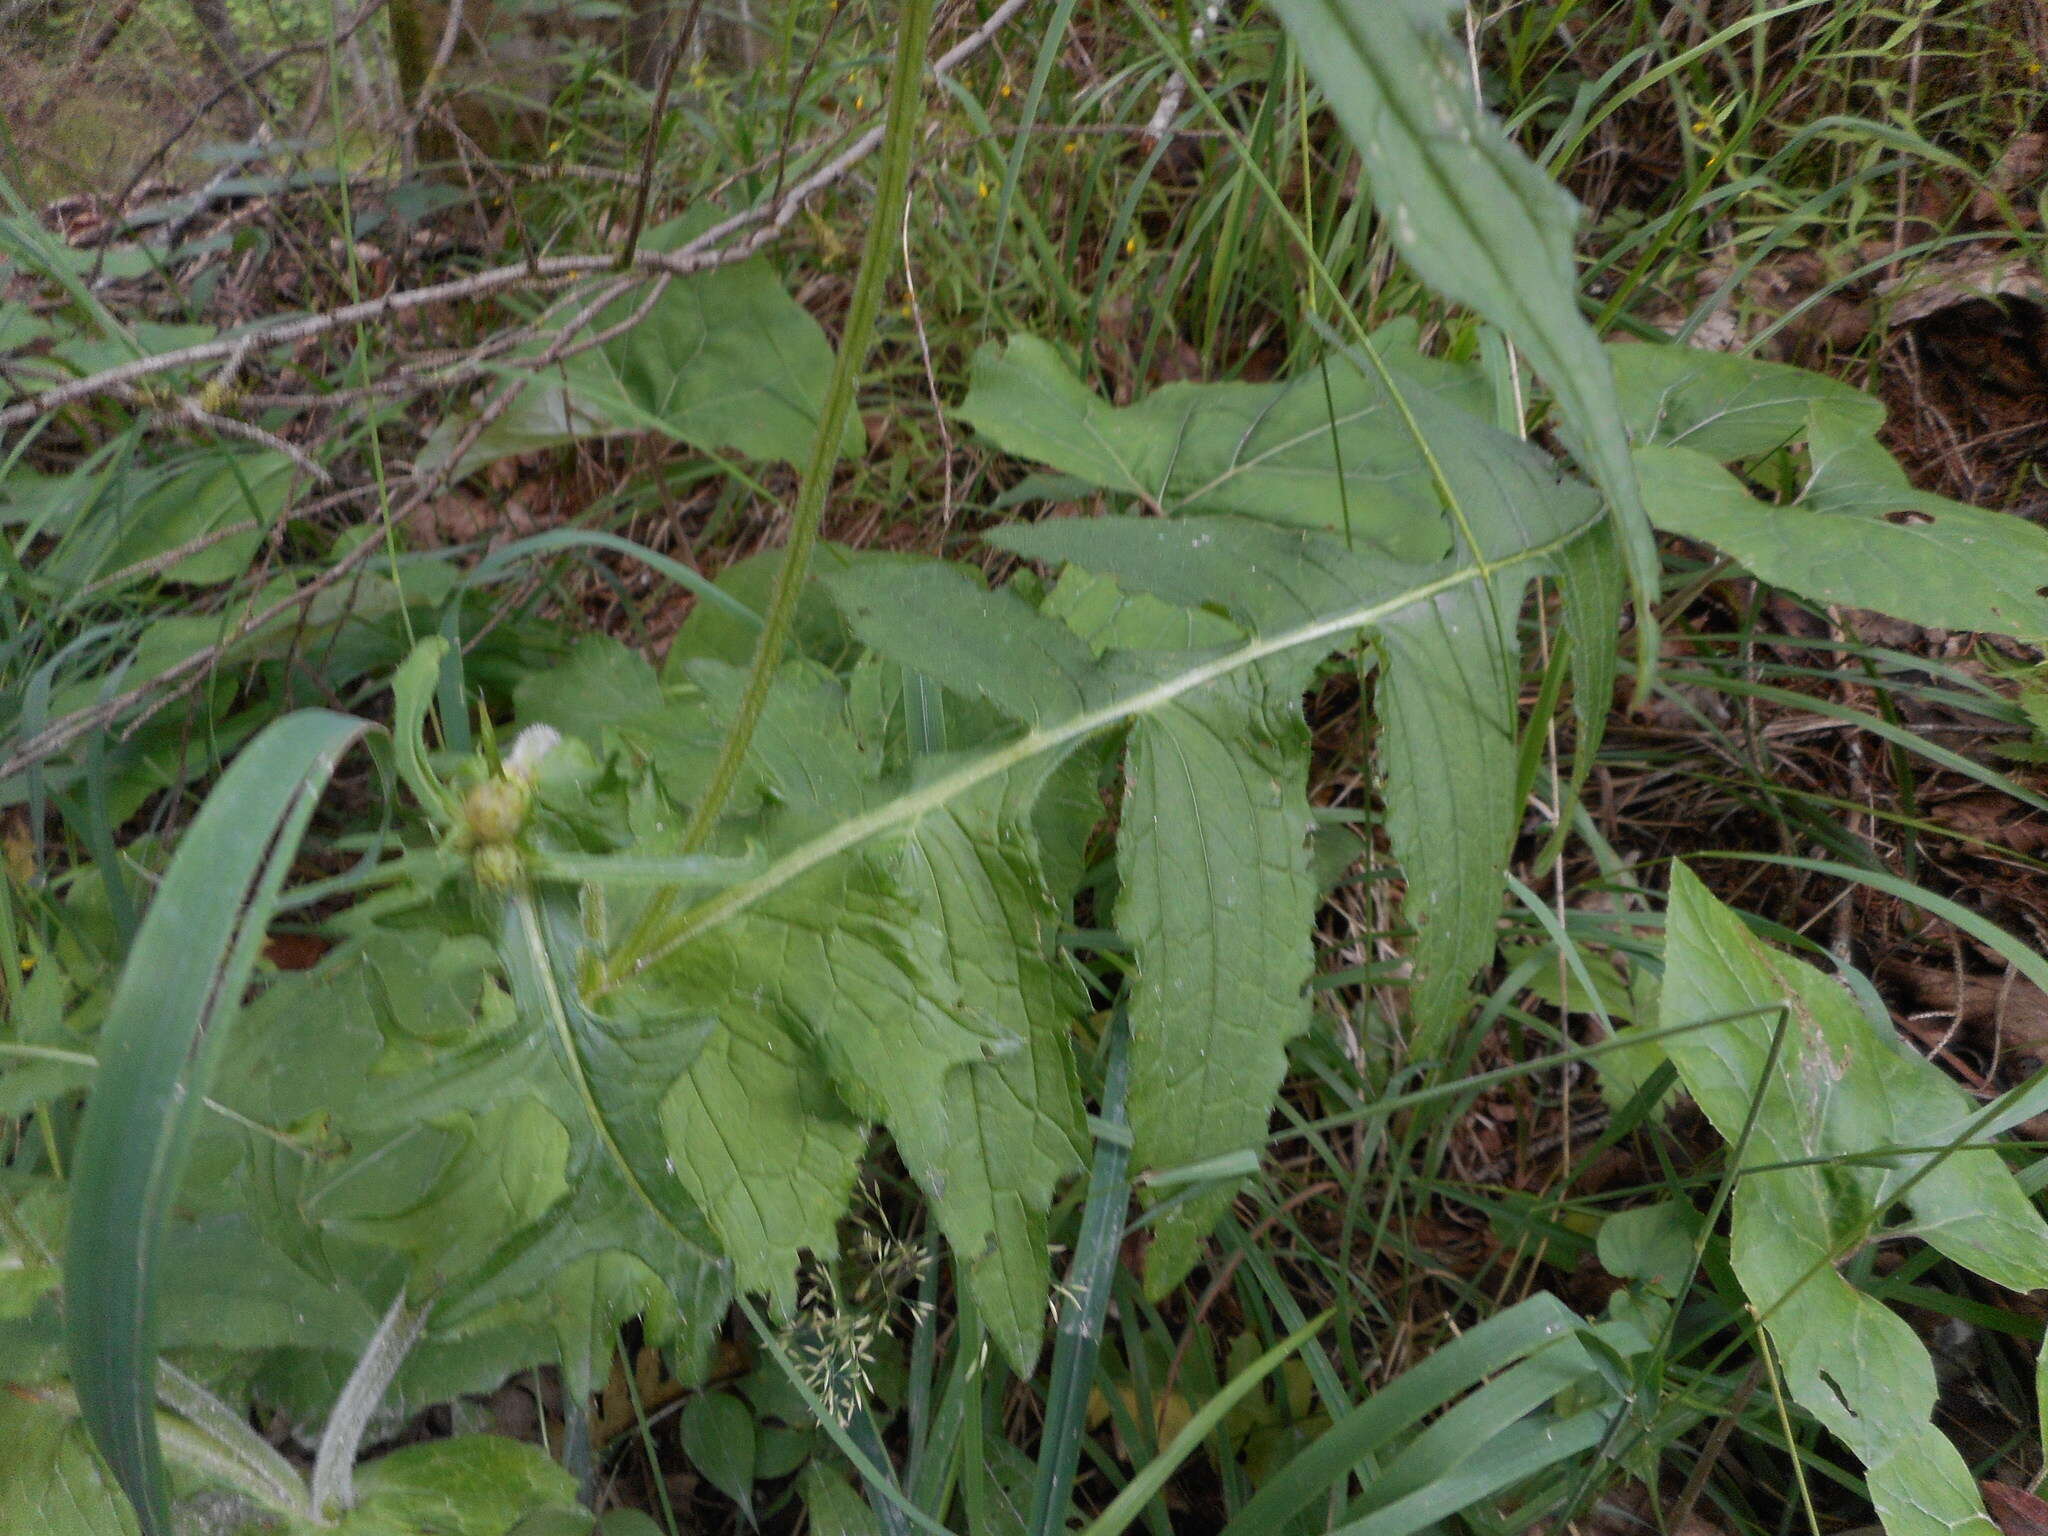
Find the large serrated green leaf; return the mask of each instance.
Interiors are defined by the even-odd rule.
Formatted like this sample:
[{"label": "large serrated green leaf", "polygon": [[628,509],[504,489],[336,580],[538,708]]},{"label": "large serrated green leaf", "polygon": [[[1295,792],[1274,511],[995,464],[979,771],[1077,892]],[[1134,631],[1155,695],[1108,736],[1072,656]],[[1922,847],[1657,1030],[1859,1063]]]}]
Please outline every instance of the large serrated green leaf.
[{"label": "large serrated green leaf", "polygon": [[671,1013],[642,1022],[602,1016],[583,1002],[579,962],[587,944],[573,893],[552,889],[537,894],[519,890],[504,899],[501,950],[521,1012],[532,1029],[545,1034],[583,1116],[570,1134],[592,1137],[635,1195],[666,1225],[678,1243],[710,1250],[700,1208],[685,1195],[684,1181],[668,1168],[661,1114],[664,1097],[702,1053],[716,1030],[707,1014]]},{"label": "large serrated green leaf", "polygon": [[989,1058],[968,1060],[949,1073],[939,1091],[963,1109],[937,1153],[935,1209],[991,1334],[1020,1376],[1028,1378],[1039,1348],[1050,1276],[1045,1216],[1058,1179],[1079,1168],[1084,1115],[1068,1036],[1085,1003],[1077,981],[1055,949],[1060,916],[1051,899],[1029,824],[1044,773],[1058,765],[1040,762],[979,790],[919,822],[910,836],[903,876],[935,942],[927,963],[949,972],[960,989],[959,1006],[1018,1044]]},{"label": "large serrated green leaf", "polygon": [[327,1528],[337,1536],[414,1536],[427,1531],[440,1536],[508,1536],[521,1521],[543,1510],[575,1510],[575,1482],[541,1447],[497,1436],[474,1435],[433,1441],[397,1449],[364,1465],[355,1476],[358,1503],[343,1520]]},{"label": "large serrated green leaf", "polygon": [[229,769],[188,830],[136,937],[102,1032],[99,1071],[76,1149],[65,1273],[67,1349],[85,1422],[151,1536],[168,1531],[167,1494],[154,1410],[158,1332],[154,1271],[212,1066],[254,965],[263,932],[317,798],[342,753],[369,727],[363,721],[327,712],[305,712],[278,721],[254,739]]},{"label": "large serrated green leaf", "polygon": [[[1417,929],[1413,1044],[1426,1055],[1437,1051],[1458,1014],[1470,976],[1491,954],[1500,894],[1500,864],[1520,814],[1514,800],[1519,642],[1516,620],[1528,572],[1510,565],[1379,621],[1389,663],[1379,696],[1384,729],[1380,754],[1393,848],[1409,880],[1405,910]],[[1257,633],[1403,571],[1341,551],[1333,541],[1232,519],[1203,519],[1192,535],[1188,523],[1102,519],[1055,522],[1002,531],[993,541],[1037,558],[1067,558],[1180,608],[1222,610]],[[1459,472],[1472,488],[1464,502],[1481,513],[1473,527],[1490,562],[1593,513],[1583,489],[1550,477],[1534,462],[1515,454]],[[1562,551],[1557,568],[1571,572],[1567,601],[1576,641],[1610,617],[1619,592],[1599,537]],[[1612,638],[1586,637],[1580,683],[1588,709],[1612,687]],[[1296,670],[1288,686],[1306,685],[1306,670]]]},{"label": "large serrated green leaf", "polygon": [[[1247,831],[1254,845],[1247,910],[1259,929],[1260,960],[1274,943],[1290,947],[1282,958],[1246,973],[1253,983],[1242,999],[1255,1010],[1241,1034],[1258,1070],[1237,1088],[1232,1121],[1207,1128],[1223,1151],[1260,1141],[1283,1039],[1305,1015],[1306,932],[1314,897],[1305,844],[1309,817],[1301,800],[1303,757],[1286,743],[1315,662],[1402,611],[1478,581],[1514,581],[1542,569],[1597,523],[1598,510],[1577,494],[1533,497],[1484,530],[1485,559],[1418,568],[1347,550],[1339,538],[1233,518],[1107,519],[1006,530],[1003,541],[1029,555],[1107,568],[1128,585],[1187,607],[1216,602],[1258,632],[1241,644],[1193,652],[1108,653],[1079,678],[1065,676],[1070,656],[1058,657],[1055,680],[1082,704],[1057,718],[1039,706],[1054,696],[1026,680],[984,689],[970,648],[939,646],[957,602],[982,599],[959,580],[901,580],[902,562],[876,563],[873,583],[834,584],[863,639],[888,655],[898,650],[944,686],[969,695],[1017,697],[1038,715],[1021,733],[973,757],[940,759],[893,799],[874,792],[854,815],[796,817],[799,840],[779,844],[758,872],[664,920],[652,933],[612,954],[586,993],[599,999],[644,977],[667,976],[698,997],[774,998],[781,1013],[819,1021],[807,1043],[784,1035],[752,1044],[766,1073],[795,1071],[798,1044],[833,1053],[837,1086],[864,1098],[862,1112],[889,1114],[900,1144],[907,1141],[905,1112],[881,1101],[870,1071],[852,1061],[833,1024],[838,1003],[789,1007],[791,977],[817,987],[833,970],[817,956],[823,933],[803,934],[802,924],[839,929],[851,854],[864,850],[872,881],[886,878],[896,850],[926,821],[1027,764],[1064,758],[1082,744],[1127,727],[1150,734],[1163,806],[1168,764],[1184,751],[1240,745],[1237,761],[1218,764],[1241,785],[1231,809],[1254,819],[1233,834],[1219,827],[1216,848],[1235,860]],[[728,1069],[715,1095],[691,1102],[692,1117],[748,1114],[753,1079]],[[844,1193],[813,1175],[797,1182],[796,1197],[817,1196],[816,1230],[840,1210]],[[764,1129],[813,1125],[770,1078]],[[829,734],[812,731],[812,749],[839,778]],[[786,1177],[743,1198],[791,1198]],[[1228,964],[1248,941],[1248,924],[1230,928]],[[758,985],[763,953],[790,958]],[[748,1169],[727,1156],[716,1171],[726,1183]],[[1281,933],[1276,913],[1294,910],[1299,933]],[[903,919],[883,905],[880,934]],[[1052,648],[1031,646],[1019,658],[1051,658]],[[894,1027],[915,1031],[923,1014],[916,1010]],[[1196,1044],[1209,1022],[1187,1021]],[[1140,835],[1127,808],[1122,835]],[[778,1268],[760,1249],[765,1281]],[[804,946],[789,949],[777,926]],[[1160,863],[1162,881],[1180,876]]]},{"label": "large serrated green leaf", "polygon": [[1743,1177],[1734,1189],[1731,1262],[1781,1358],[1788,1391],[1864,1462],[1871,1499],[1891,1536],[1992,1531],[1964,1459],[1931,1422],[1937,1393],[1932,1361],[1909,1325],[1849,1282],[1837,1266],[1874,1237],[1886,1210],[1903,1200],[1916,1217],[1911,1229],[1954,1260],[2005,1285],[2032,1289],[2048,1282],[2048,1230],[1992,1146],[1970,1143],[1971,1106],[1958,1088],[1930,1064],[1879,1033],[1840,985],[1767,948],[1682,865],[1674,867],[1662,1007],[1666,1031],[1719,1018],[1721,1024],[1663,1036],[1662,1045],[1686,1087],[1724,1136],[1742,1140]]},{"label": "large serrated green leaf", "polygon": [[[1060,919],[1038,861],[1032,821],[1058,757],[1034,761],[917,821],[900,843],[825,869],[654,972],[658,985],[756,1008],[765,1000],[859,1116],[884,1122],[928,1197],[999,1346],[1023,1370],[1036,1355],[1048,1279],[1044,1218],[1056,1179],[1074,1166],[1082,1112],[1066,1039],[1080,996],[1051,949]],[[1084,642],[1004,593],[988,593],[963,573],[927,562],[864,561],[847,573],[845,591],[917,589],[910,611],[949,614],[945,631],[914,625],[915,638],[941,641],[928,659],[944,678],[971,677],[1017,716],[1071,714],[1092,659]],[[874,791],[878,761],[845,727],[840,686],[813,667],[790,665],[772,690],[753,743],[753,769],[774,792],[770,837],[821,824]],[[777,1195],[770,1205],[704,1172],[685,1172],[731,1203],[723,1218],[748,1261],[743,1279],[785,1295],[797,1251],[829,1252],[833,1199],[849,1168],[820,1162],[805,1182],[820,1198],[800,1209]],[[725,1118],[711,1146],[703,1133],[681,1132],[678,1164],[687,1170],[722,1168],[738,1135]],[[728,669],[700,662],[689,673],[720,710],[733,707],[736,680]],[[804,1148],[803,1139],[779,1124],[772,1134],[785,1154]],[[743,1034],[775,1027],[756,1018],[740,1026]],[[942,759],[925,755],[916,770],[929,775]]]}]

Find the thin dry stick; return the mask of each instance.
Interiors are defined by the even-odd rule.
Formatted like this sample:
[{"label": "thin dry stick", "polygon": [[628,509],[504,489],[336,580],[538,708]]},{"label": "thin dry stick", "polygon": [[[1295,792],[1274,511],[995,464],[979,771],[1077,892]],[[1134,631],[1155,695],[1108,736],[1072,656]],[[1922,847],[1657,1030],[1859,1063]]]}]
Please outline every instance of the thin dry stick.
[{"label": "thin dry stick", "polygon": [[617,265],[622,272],[631,268],[645,223],[654,175],[655,164],[675,72],[695,33],[702,7],[702,0],[691,0],[677,35],[662,65],[643,145],[642,161],[629,222]]},{"label": "thin dry stick", "polygon": [[[1149,143],[1156,145],[1175,137],[1174,123],[1182,108],[1188,87],[1188,79],[1184,69],[1175,67],[1160,100],[1144,131],[1144,136]],[[1225,12],[1220,0],[1215,0],[1202,10],[1190,27],[1184,54],[1190,58],[1203,43],[1209,29],[1222,21]]]}]

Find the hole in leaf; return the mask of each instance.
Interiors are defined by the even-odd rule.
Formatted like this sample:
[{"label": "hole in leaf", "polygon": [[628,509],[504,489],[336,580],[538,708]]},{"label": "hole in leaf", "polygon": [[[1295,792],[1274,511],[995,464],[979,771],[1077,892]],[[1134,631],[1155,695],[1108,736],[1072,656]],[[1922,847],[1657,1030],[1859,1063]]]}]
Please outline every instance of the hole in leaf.
[{"label": "hole in leaf", "polygon": [[1899,526],[1924,526],[1932,523],[1935,519],[1927,513],[1910,510],[1899,510],[1884,514],[1884,521]]}]

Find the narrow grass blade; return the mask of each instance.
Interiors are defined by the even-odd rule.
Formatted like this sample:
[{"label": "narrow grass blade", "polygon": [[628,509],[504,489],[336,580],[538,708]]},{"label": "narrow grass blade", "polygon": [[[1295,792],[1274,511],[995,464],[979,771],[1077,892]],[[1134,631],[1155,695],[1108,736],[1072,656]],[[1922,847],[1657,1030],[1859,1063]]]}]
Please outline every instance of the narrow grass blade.
[{"label": "narrow grass blade", "polygon": [[167,1536],[168,1494],[154,1408],[157,1368],[155,1264],[223,1028],[240,1005],[270,913],[319,795],[340,756],[370,727],[362,720],[319,710],[290,715],[262,732],[230,767],[186,834],[128,955],[101,1038],[100,1067],[79,1137],[64,1274],[67,1350],[84,1423],[139,1514],[144,1536]]},{"label": "narrow grass blade", "polygon": [[1328,1324],[1334,1312],[1325,1310],[1254,1361],[1197,1412],[1167,1446],[1140,1471],[1095,1521],[1086,1528],[1082,1536],[1118,1536],[1139,1516],[1176,1470],[1192,1455],[1241,1400]]},{"label": "narrow grass blade", "polygon": [[1128,1022],[1120,1011],[1112,1026],[1100,1120],[1108,1134],[1099,1131],[1087,1202],[1065,1289],[1052,1365],[1044,1428],[1026,1530],[1033,1536],[1051,1536],[1064,1531],[1108,1301],[1130,1196],[1128,1169],[1130,1153],[1125,1103],[1130,1074]]},{"label": "narrow grass blade", "polygon": [[1581,1321],[1553,1297],[1543,1292],[1482,1323],[1441,1348],[1341,1419],[1264,1484],[1226,1529],[1225,1536],[1249,1536],[1280,1529],[1365,1462],[1428,1415],[1489,1376],[1579,1329]]}]

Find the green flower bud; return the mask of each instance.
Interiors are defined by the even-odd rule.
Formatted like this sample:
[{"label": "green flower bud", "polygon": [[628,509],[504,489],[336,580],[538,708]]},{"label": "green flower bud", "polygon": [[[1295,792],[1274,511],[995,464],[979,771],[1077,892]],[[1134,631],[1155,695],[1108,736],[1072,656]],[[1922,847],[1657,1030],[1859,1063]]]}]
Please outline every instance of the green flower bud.
[{"label": "green flower bud", "polygon": [[463,817],[470,836],[476,842],[485,846],[506,844],[515,839],[526,823],[530,794],[528,786],[521,780],[500,777],[489,780],[470,790],[463,803]]},{"label": "green flower bud", "polygon": [[496,842],[480,845],[472,854],[472,871],[479,885],[487,890],[508,890],[523,883],[525,870],[523,857],[517,848],[508,843]]}]

